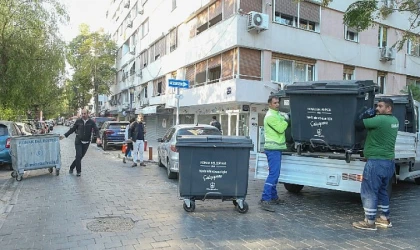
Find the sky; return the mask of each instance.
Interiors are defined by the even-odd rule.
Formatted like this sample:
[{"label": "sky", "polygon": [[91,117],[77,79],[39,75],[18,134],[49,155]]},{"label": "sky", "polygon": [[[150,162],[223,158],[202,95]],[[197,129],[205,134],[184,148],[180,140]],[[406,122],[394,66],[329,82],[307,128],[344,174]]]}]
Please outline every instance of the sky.
[{"label": "sky", "polygon": [[95,31],[102,27],[107,28],[103,26],[107,23],[106,20],[106,11],[109,5],[109,0],[63,0],[63,2],[67,8],[68,13],[70,17],[70,21],[69,25],[60,27],[60,30],[64,37],[65,41],[69,42],[78,35],[79,31],[79,24],[85,23],[89,25],[91,29],[91,31]]}]

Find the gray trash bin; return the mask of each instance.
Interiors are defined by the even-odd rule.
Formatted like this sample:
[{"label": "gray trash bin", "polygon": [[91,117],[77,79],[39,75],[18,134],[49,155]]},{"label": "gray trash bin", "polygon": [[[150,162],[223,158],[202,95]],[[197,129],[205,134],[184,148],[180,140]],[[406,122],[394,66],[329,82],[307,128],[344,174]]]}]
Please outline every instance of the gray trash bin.
[{"label": "gray trash bin", "polygon": [[295,83],[287,86],[286,93],[290,98],[290,105],[292,117],[291,125],[293,138],[299,150],[301,145],[311,145],[314,150],[341,150],[346,152],[346,160],[349,161],[349,155],[354,152],[358,152],[363,149],[366,131],[357,131],[354,125],[357,118],[361,111],[374,106],[374,100],[375,92],[378,87],[370,80],[351,80],[345,81],[341,80],[339,81],[326,81],[304,82]]},{"label": "gray trash bin", "polygon": [[59,171],[61,166],[60,143],[58,134],[43,134],[41,135],[22,136],[16,137],[12,137],[11,142],[11,148],[10,153],[12,157],[13,172],[10,175],[18,181],[21,181],[25,170],[33,170],[47,168],[51,174],[54,167],[56,171],[56,175],[59,175]]},{"label": "gray trash bin", "polygon": [[245,200],[248,184],[250,150],[253,148],[252,140],[247,137],[241,136],[207,136],[203,135],[201,136],[181,136],[177,138],[176,147],[179,153],[179,188],[180,196],[184,198],[184,208],[187,212],[191,212],[195,210],[195,200],[215,199],[232,200],[240,213],[246,213],[248,210],[248,206]]}]

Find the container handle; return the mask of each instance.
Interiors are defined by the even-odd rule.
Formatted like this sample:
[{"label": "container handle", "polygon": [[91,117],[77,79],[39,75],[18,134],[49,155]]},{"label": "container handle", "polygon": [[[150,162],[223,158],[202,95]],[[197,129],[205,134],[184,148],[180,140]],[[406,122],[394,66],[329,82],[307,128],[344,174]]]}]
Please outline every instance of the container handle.
[{"label": "container handle", "polygon": [[218,137],[207,137],[207,141],[222,141],[222,137],[220,136],[216,136]]}]

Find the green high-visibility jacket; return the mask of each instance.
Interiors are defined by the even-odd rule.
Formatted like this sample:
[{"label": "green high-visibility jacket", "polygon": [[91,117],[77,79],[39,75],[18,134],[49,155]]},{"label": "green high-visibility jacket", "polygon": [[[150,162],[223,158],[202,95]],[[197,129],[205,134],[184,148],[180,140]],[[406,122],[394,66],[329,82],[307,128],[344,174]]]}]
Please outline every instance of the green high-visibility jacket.
[{"label": "green high-visibility jacket", "polygon": [[286,142],[285,131],[288,127],[288,123],[282,115],[277,110],[269,109],[266,114],[264,120],[264,131],[265,139],[264,150],[282,150],[286,149]]}]

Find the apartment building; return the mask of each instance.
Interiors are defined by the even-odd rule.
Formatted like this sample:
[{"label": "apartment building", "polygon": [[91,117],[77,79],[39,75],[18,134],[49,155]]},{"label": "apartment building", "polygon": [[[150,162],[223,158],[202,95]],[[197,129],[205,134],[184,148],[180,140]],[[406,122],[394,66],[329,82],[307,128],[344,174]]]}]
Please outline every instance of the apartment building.
[{"label": "apartment building", "polygon": [[420,47],[417,41],[409,41],[402,51],[396,51],[392,46],[402,35],[402,31],[408,28],[408,17],[395,12],[367,31],[360,32],[344,25],[342,20],[344,11],[354,0],[333,1],[328,8],[321,7],[319,0],[307,0],[298,2],[291,0],[111,0],[107,16],[111,24],[109,31],[119,47],[116,65],[118,72],[106,106],[109,113],[123,117],[128,114],[144,114],[147,128],[147,139],[152,140],[163,136],[169,127],[175,123],[176,90],[168,86],[168,79],[184,79],[189,81],[191,87],[181,90],[180,109],[180,123],[209,123],[213,114],[218,117],[225,135],[248,135],[253,139],[255,146],[254,151],[258,150],[259,128],[262,124],[267,107],[267,97],[286,85],[298,81],[350,79],[371,79],[378,83],[382,93],[397,94],[409,83],[420,82]]}]

